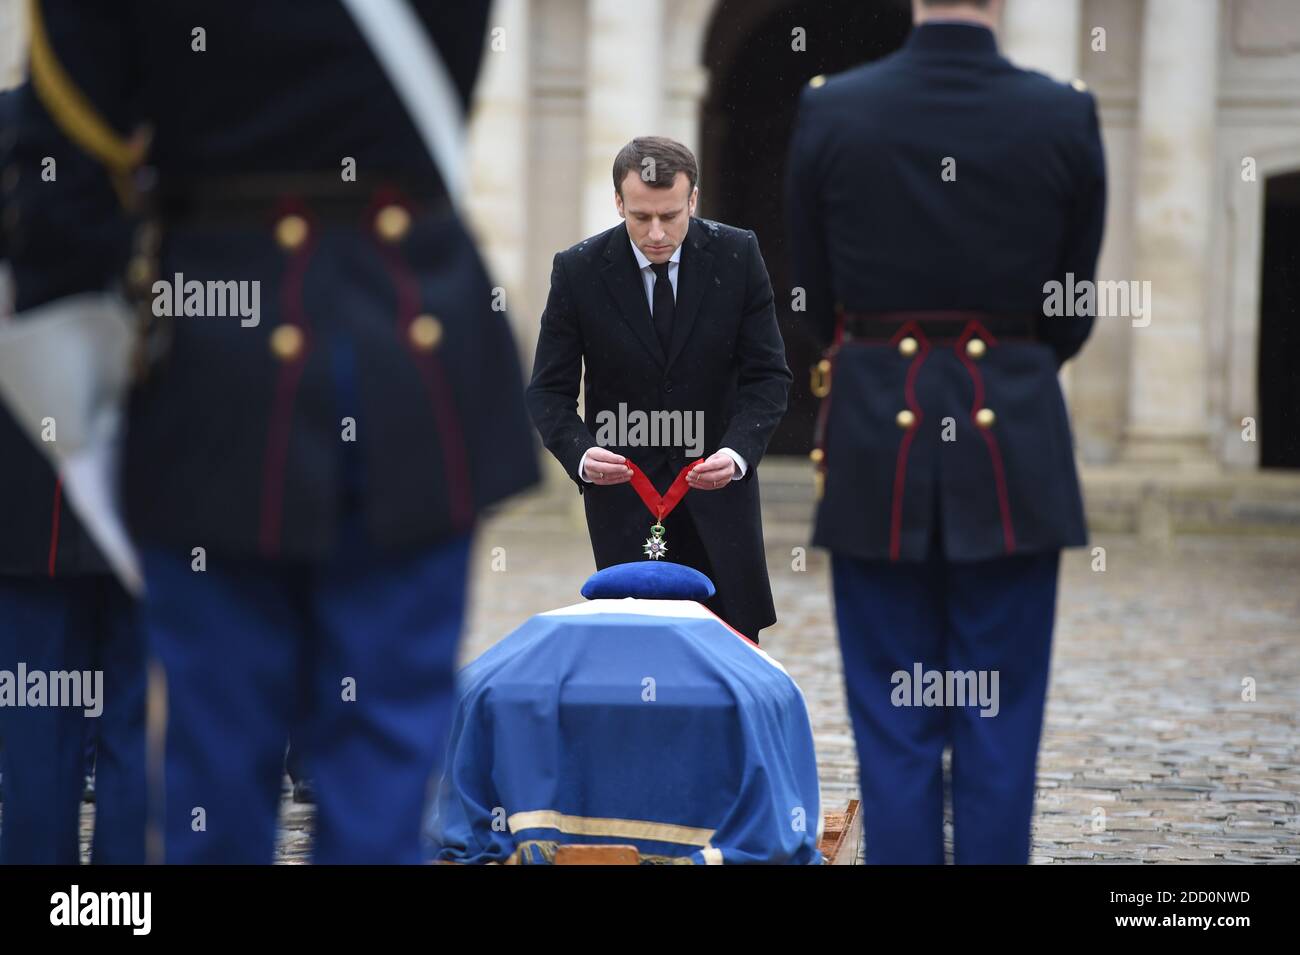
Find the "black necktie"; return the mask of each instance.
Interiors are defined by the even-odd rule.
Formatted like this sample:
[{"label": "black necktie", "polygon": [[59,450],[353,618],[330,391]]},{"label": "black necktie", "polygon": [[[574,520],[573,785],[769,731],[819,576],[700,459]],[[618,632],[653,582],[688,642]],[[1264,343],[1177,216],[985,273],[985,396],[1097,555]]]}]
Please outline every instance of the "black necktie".
[{"label": "black necktie", "polygon": [[674,295],[668,272],[670,263],[650,264],[656,276],[653,293],[653,303],[652,316],[654,328],[666,358],[670,347],[675,307]]}]

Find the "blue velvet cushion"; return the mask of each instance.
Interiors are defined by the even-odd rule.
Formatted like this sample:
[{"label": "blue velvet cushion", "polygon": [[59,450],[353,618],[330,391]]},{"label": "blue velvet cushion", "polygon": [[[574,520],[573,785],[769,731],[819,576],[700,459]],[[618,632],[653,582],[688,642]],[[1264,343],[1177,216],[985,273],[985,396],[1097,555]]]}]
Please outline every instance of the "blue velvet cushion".
[{"label": "blue velvet cushion", "polygon": [[587,580],[581,591],[583,597],[589,599],[612,598],[674,599],[704,601],[716,593],[714,585],[706,575],[688,566],[661,560],[645,560],[614,565],[597,572]]}]

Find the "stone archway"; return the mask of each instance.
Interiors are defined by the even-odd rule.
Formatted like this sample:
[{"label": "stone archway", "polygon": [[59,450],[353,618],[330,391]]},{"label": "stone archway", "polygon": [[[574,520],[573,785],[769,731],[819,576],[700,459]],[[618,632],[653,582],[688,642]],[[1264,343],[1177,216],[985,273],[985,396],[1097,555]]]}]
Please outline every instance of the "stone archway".
[{"label": "stone archway", "polygon": [[[1287,234],[1294,243],[1298,233],[1286,231],[1286,221],[1300,176],[1300,141],[1255,148],[1245,147],[1240,152],[1254,163],[1252,179],[1243,182],[1241,156],[1232,155],[1225,162],[1226,229],[1220,240],[1225,282],[1222,306],[1226,321],[1219,340],[1223,397],[1216,417],[1220,423],[1217,456],[1227,467],[1300,467],[1300,449],[1295,447],[1300,428],[1294,409],[1269,408],[1277,400],[1286,400],[1286,390],[1275,387],[1271,378],[1277,373],[1295,380],[1295,362],[1300,360],[1293,333],[1274,325],[1274,320],[1300,322],[1297,299],[1287,301],[1286,276],[1277,269],[1289,266],[1292,283],[1299,266],[1294,245],[1287,249]],[[1242,421],[1248,417],[1256,420],[1258,440],[1242,441]],[[1266,451],[1263,431],[1266,427],[1271,434]]]},{"label": "stone archway", "polygon": [[1300,469],[1300,377],[1295,373],[1300,364],[1300,170],[1268,177],[1265,183],[1259,306],[1258,381],[1259,467]]},{"label": "stone archway", "polygon": [[[805,453],[810,449],[817,402],[809,392],[809,369],[817,360],[816,348],[790,313],[790,279],[784,217],[784,183],[787,152],[799,91],[813,75],[837,73],[886,54],[900,46],[911,27],[910,8],[896,0],[721,0],[713,7],[701,54],[709,80],[700,112],[701,215],[757,232],[771,278],[788,359],[795,378],[789,411],[769,446],[772,453]],[[793,50],[793,30],[804,29],[805,50]]]}]

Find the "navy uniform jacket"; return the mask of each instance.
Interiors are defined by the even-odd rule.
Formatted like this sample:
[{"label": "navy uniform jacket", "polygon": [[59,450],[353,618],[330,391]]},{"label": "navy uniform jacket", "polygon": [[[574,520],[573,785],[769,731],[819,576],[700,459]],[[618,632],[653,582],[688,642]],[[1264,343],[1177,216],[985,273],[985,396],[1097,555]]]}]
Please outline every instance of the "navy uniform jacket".
[{"label": "navy uniform jacket", "polygon": [[[63,498],[62,490],[53,469],[6,410],[0,406],[0,575],[63,577],[69,575],[108,574],[108,566]],[[12,146],[18,93],[0,90],[0,170],[7,165]],[[8,270],[6,245],[0,229],[0,269]],[[0,321],[12,302],[0,301]],[[4,207],[4,196],[0,193],[0,212]]]},{"label": "navy uniform jacket", "polygon": [[[129,527],[143,541],[186,548],[199,545],[232,555],[315,560],[333,551],[344,510],[359,509],[373,545],[388,552],[424,546],[470,527],[484,507],[536,481],[536,458],[522,401],[522,376],[505,313],[493,310],[492,287],[469,235],[447,203],[438,173],[391,83],[341,3],[320,0],[124,2],[41,0],[35,6],[31,63],[34,89],[21,112],[10,235],[21,310],[114,280],[126,252],[117,229],[123,183],[141,153],[138,129],[151,130],[146,162],[156,171],[155,208],[161,210],[161,244],[152,258],[145,236],[125,273],[152,291],[152,280],[260,281],[260,319],[246,328],[238,316],[163,318],[172,339],[132,392],[122,483]],[[482,53],[488,3],[419,3],[415,5],[466,105]],[[66,157],[76,147],[96,156],[104,174],[87,178],[62,165],[55,183],[40,178],[42,157]],[[346,159],[355,160],[356,182],[342,187]]]},{"label": "navy uniform jacket", "polygon": [[[672,338],[666,355],[655,334],[643,283],[624,223],[557,254],[527,395],[532,416],[544,442],[582,492],[597,567],[644,559],[643,544],[653,517],[630,485],[588,486],[576,474],[582,455],[597,443],[601,412],[617,415],[620,406],[645,413],[659,411],[703,417],[702,457],[729,446],[747,461],[746,476],[719,490],[688,492],[679,506],[688,511],[704,546],[731,624],[752,635],[776,620],[764,553],[757,470],[772,433],[785,411],[791,377],[774,311],[772,287],[753,232],[693,217],[683,244]],[[605,447],[636,462],[662,495],[692,456],[682,446],[631,446],[615,443]],[[575,411],[585,363],[585,421]],[[665,518],[669,560],[673,560],[674,516]]]},{"label": "navy uniform jacket", "polygon": [[[999,55],[992,31],[965,24],[927,24],[915,29],[899,52],[804,89],[791,147],[788,187],[795,283],[807,292],[807,319],[823,342],[833,341],[838,313],[969,312],[1043,316],[1046,282],[1093,280],[1104,220],[1105,172],[1094,97],[1013,65]],[[1077,352],[1091,330],[1091,317],[1039,318],[1036,338],[1001,342],[983,326],[959,321],[959,333],[931,340],[920,323],[885,341],[852,341],[834,353],[829,396],[823,401],[825,485],[816,520],[814,543],[861,559],[923,560],[936,547],[948,560],[969,561],[1084,544],[1086,532],[1068,418],[1057,378],[1058,366]]]}]

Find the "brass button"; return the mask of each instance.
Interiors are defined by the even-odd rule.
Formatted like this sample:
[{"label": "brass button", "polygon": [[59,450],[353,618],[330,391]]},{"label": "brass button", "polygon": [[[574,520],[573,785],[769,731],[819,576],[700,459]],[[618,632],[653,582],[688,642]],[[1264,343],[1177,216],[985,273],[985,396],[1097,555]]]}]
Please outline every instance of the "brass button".
[{"label": "brass button", "polygon": [[909,430],[915,425],[915,415],[910,409],[902,409],[896,416],[896,423],[900,429]]},{"label": "brass button", "polygon": [[1075,78],[1070,81],[1070,85],[1075,91],[1084,92],[1088,90],[1088,84],[1080,78]]},{"label": "brass button", "polygon": [[823,74],[818,74],[810,79],[808,85],[813,88],[819,88],[825,84],[827,77]]},{"label": "brass button", "polygon": [[970,338],[966,344],[966,352],[968,356],[974,359],[979,359],[986,353],[987,347],[984,341],[978,338]]},{"label": "brass button", "polygon": [[390,204],[380,209],[375,218],[375,229],[378,236],[386,242],[394,243],[403,239],[409,231],[411,223],[410,213],[400,205]]},{"label": "brass button", "polygon": [[992,409],[986,407],[978,410],[975,416],[975,421],[978,426],[985,429],[991,428],[995,424],[996,417]]},{"label": "brass button", "polygon": [[905,357],[913,357],[920,347],[917,341],[914,337],[908,336],[901,339],[898,343],[898,349],[900,354]]},{"label": "brass button", "polygon": [[411,323],[408,329],[408,336],[413,346],[422,351],[431,351],[439,345],[443,335],[443,325],[435,316],[423,314],[416,317]]},{"label": "brass button", "polygon": [[810,391],[815,398],[824,398],[830,393],[830,382],[831,362],[827,359],[822,359],[812,368],[810,379]]},{"label": "brass button", "polygon": [[153,260],[145,255],[136,255],[129,261],[127,269],[127,282],[133,290],[150,290],[156,274]]},{"label": "brass button", "polygon": [[274,355],[282,361],[291,361],[299,356],[303,348],[304,338],[302,331],[296,326],[288,324],[277,326],[270,336],[270,346]]},{"label": "brass button", "polygon": [[292,251],[301,247],[308,237],[309,229],[307,222],[302,216],[295,214],[290,214],[280,218],[275,227],[275,237],[278,244],[285,250]]},{"label": "brass button", "polygon": [[809,457],[814,464],[819,464],[824,460],[825,454],[823,449],[819,448],[815,448],[810,452]]}]

